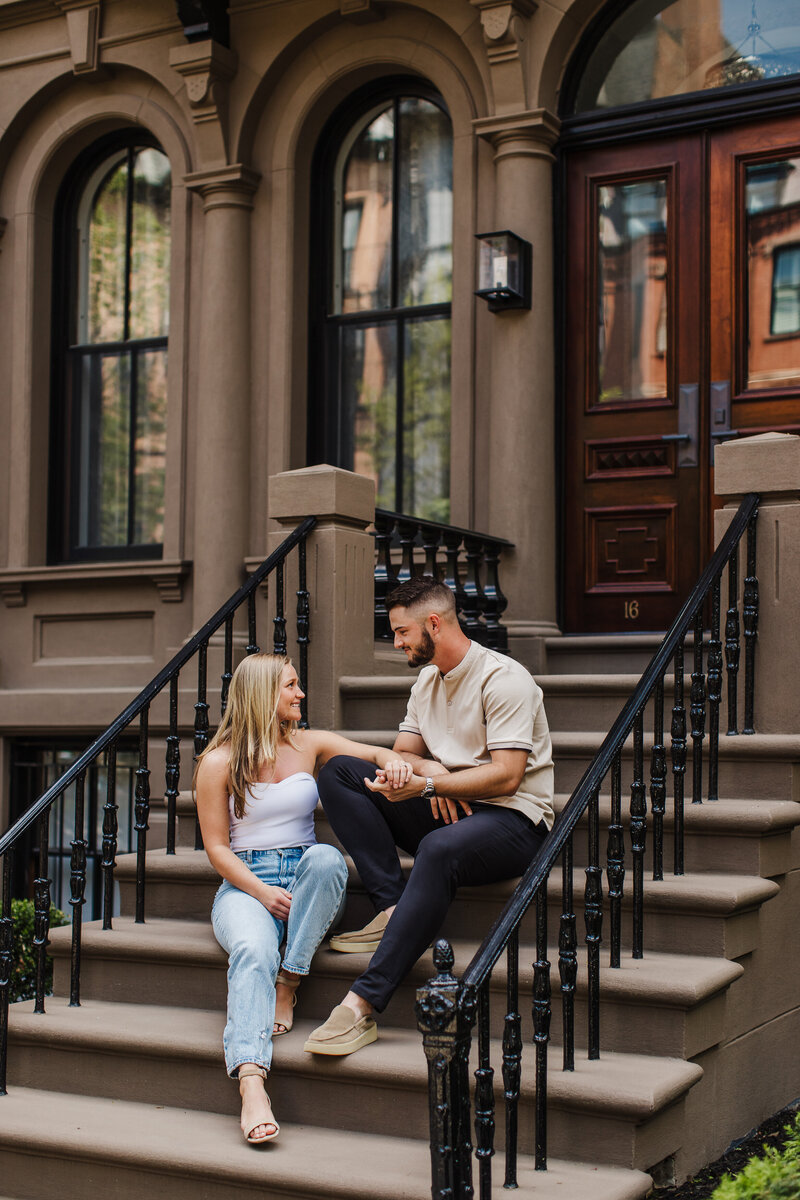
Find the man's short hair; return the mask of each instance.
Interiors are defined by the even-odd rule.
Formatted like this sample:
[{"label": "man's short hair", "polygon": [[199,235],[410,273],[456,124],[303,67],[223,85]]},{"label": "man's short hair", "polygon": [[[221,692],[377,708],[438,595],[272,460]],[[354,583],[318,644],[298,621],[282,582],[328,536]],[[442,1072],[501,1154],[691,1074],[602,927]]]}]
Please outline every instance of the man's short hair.
[{"label": "man's short hair", "polygon": [[455,597],[451,589],[428,574],[413,577],[398,586],[387,595],[385,603],[387,612],[396,607],[410,609],[428,605],[439,613],[456,613]]}]

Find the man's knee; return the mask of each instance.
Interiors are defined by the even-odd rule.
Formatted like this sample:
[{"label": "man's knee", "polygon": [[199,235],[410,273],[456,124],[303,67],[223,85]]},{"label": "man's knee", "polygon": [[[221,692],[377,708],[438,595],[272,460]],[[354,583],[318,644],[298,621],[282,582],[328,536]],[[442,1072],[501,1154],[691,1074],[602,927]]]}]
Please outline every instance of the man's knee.
[{"label": "man's knee", "polygon": [[448,825],[431,831],[420,840],[415,856],[415,863],[425,867],[444,869],[456,859],[456,849],[453,843],[452,831],[455,827]]},{"label": "man's knee", "polygon": [[364,777],[374,777],[375,768],[373,764],[352,756],[339,755],[331,758],[320,770],[317,782],[320,798],[324,801],[336,798],[342,794],[342,788],[346,792],[357,792],[361,793],[365,792]]}]

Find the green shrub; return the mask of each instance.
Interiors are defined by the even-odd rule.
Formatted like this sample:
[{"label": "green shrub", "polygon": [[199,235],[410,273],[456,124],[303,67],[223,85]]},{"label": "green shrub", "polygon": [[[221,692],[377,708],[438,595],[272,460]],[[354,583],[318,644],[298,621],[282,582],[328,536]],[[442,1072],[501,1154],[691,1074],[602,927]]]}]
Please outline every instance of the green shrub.
[{"label": "green shrub", "polygon": [[[36,982],[36,957],[33,944],[34,930],[34,906],[31,900],[15,900],[11,901],[11,913],[13,925],[12,948],[12,964],[9,997],[10,1002],[34,997]],[[68,917],[60,910],[51,905],[50,912],[50,928],[61,926],[68,923]],[[45,981],[45,991],[48,995],[52,992],[53,970],[52,959],[48,956]]]},{"label": "green shrub", "polygon": [[753,1157],[736,1177],[725,1176],[713,1193],[711,1200],[796,1200],[800,1195],[800,1116],[785,1129],[789,1136],[782,1149],[771,1147],[765,1148],[763,1157]]}]

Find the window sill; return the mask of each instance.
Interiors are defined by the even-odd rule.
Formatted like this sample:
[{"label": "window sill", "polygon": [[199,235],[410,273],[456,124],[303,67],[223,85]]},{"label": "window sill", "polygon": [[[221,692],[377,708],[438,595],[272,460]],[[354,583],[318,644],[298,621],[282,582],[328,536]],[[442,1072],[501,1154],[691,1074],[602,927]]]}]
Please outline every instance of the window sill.
[{"label": "window sill", "polygon": [[28,585],[47,586],[65,583],[95,583],[130,582],[149,579],[154,583],[163,603],[177,603],[183,600],[183,580],[188,574],[192,564],[187,560],[152,560],[135,562],[78,563],[11,569],[0,569],[0,597],[7,608],[22,607],[27,603],[26,589]]}]

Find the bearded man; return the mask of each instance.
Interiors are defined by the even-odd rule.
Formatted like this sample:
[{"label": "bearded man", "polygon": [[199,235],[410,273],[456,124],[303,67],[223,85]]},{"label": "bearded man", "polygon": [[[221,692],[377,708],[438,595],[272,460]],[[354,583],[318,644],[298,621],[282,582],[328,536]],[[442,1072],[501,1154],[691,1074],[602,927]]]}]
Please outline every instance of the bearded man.
[{"label": "bearded man", "polygon": [[[331,937],[330,948],[345,953],[372,953],[371,961],[326,1022],[311,1033],[304,1050],[317,1054],[346,1055],[378,1039],[374,1012],[382,1012],[409,969],[437,936],[457,888],[492,883],[522,875],[553,825],[553,771],[551,742],[540,689],[524,666],[467,638],[459,625],[452,591],[428,575],[404,582],[386,598],[395,647],[405,653],[410,668],[423,667],[412,688],[408,708],[394,744],[395,759],[382,770],[356,758],[336,757],[320,770],[319,796],[335,833],[353,859],[377,914],[364,929]],[[415,857],[407,882],[402,873],[397,846]]]}]

